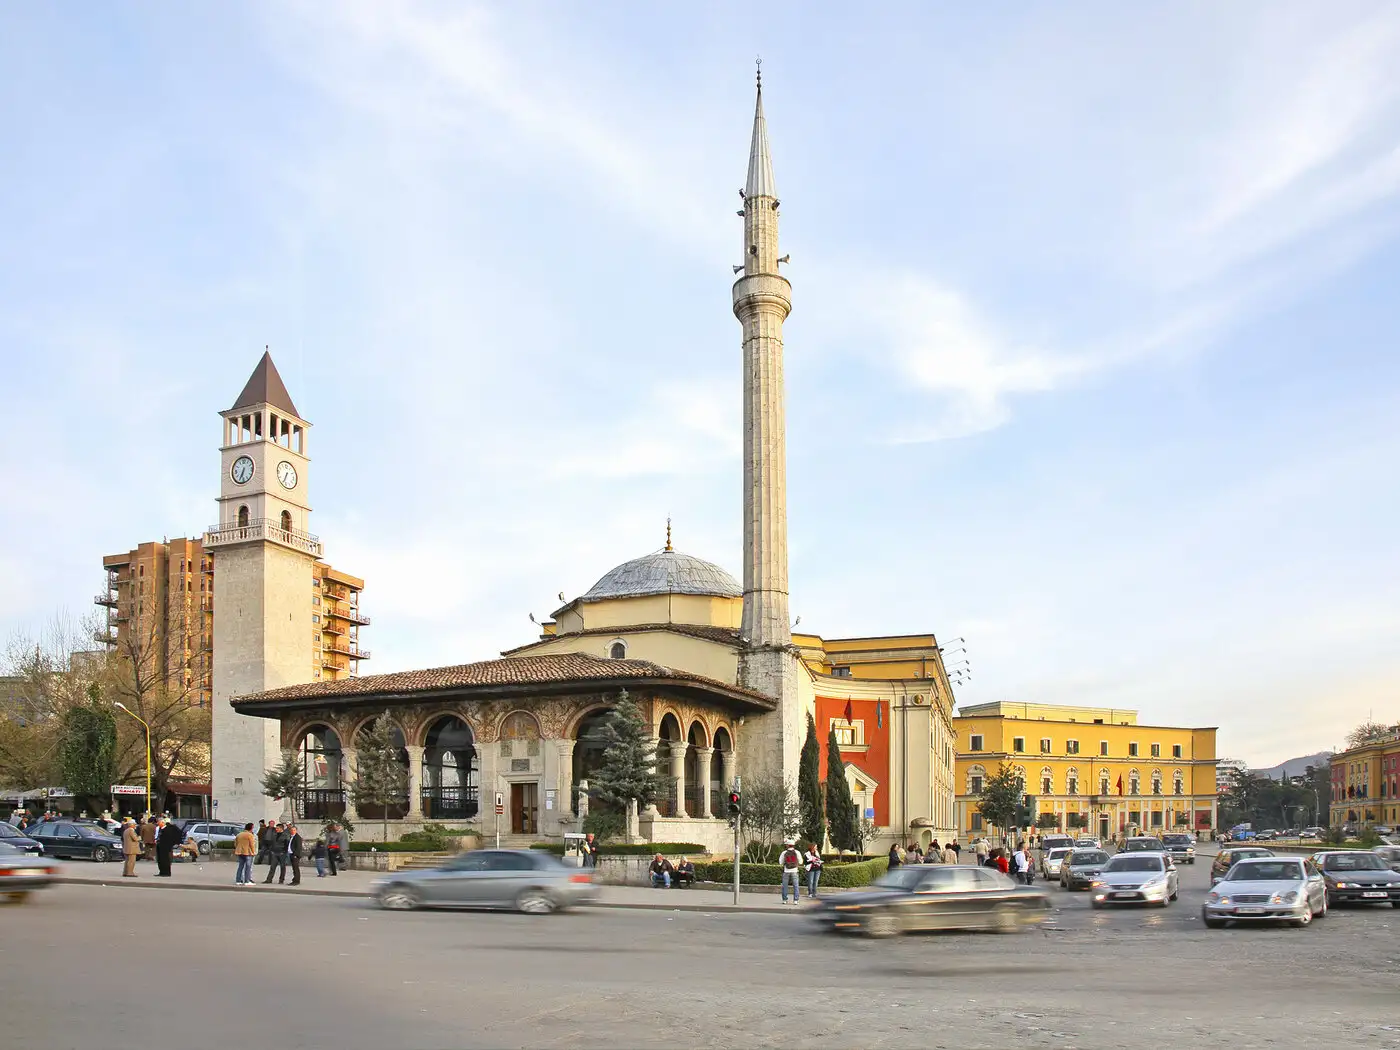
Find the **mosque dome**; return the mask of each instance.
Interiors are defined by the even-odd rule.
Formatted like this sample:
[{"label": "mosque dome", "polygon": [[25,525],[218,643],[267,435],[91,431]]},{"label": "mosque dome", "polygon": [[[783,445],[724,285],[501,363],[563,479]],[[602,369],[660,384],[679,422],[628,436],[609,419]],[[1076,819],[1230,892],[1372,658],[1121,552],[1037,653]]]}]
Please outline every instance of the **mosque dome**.
[{"label": "mosque dome", "polygon": [[585,602],[663,594],[683,594],[742,598],[742,587],[727,571],[708,561],[667,548],[626,562],[610,570],[580,598]]}]

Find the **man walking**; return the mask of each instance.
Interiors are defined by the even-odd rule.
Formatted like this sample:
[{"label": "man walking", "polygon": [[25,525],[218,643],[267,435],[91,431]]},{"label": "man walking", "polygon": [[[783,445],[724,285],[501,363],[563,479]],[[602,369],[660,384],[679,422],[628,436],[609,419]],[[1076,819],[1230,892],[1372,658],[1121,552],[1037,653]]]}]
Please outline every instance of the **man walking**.
[{"label": "man walking", "polygon": [[122,835],[122,848],[124,864],[123,871],[123,877],[136,877],[135,866],[141,850],[141,843],[134,822],[130,817],[123,822]]},{"label": "man walking", "polygon": [[301,880],[299,863],[302,855],[303,841],[296,826],[293,824],[288,827],[288,858],[290,862],[292,871],[292,876],[291,886],[298,886]]},{"label": "man walking", "polygon": [[799,883],[802,857],[796,846],[795,840],[790,838],[785,840],[784,847],[779,859],[782,871],[781,876],[781,891],[782,903],[788,903],[787,891],[790,883],[793,892],[792,905],[799,905],[800,896]]},{"label": "man walking", "polygon": [[269,870],[264,883],[271,884],[274,874],[278,874],[278,883],[285,882],[287,859],[287,850],[290,840],[281,824],[269,824],[269,830],[273,833],[270,837],[268,849],[268,862]]},{"label": "man walking", "polygon": [[253,823],[246,823],[244,829],[235,837],[234,850],[237,866],[236,871],[235,884],[241,886],[251,885],[253,881],[253,863],[257,848],[256,838],[253,832]]},{"label": "man walking", "polygon": [[171,865],[174,851],[182,842],[183,836],[179,828],[169,822],[162,816],[157,823],[157,831],[155,843],[156,857],[158,868],[157,877],[171,877]]}]

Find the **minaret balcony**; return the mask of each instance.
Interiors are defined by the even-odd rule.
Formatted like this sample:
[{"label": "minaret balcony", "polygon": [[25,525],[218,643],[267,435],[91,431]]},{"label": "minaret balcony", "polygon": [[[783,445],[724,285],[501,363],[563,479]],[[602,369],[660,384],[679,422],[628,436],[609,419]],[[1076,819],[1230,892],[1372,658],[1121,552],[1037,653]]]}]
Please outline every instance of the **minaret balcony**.
[{"label": "minaret balcony", "polygon": [[105,594],[97,594],[94,599],[94,604],[111,608],[115,608],[118,603],[118,597],[116,594],[109,593]]},{"label": "minaret balcony", "polygon": [[283,529],[278,522],[272,519],[254,519],[245,524],[231,523],[211,526],[204,536],[204,546],[211,548],[261,541],[271,541],[317,557],[321,557],[322,547],[318,537],[292,529]]}]

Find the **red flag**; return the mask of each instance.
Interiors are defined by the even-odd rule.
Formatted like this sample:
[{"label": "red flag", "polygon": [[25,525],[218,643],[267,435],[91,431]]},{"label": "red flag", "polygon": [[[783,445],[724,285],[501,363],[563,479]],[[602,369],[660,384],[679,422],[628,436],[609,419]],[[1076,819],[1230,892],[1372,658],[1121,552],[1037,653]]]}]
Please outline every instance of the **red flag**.
[{"label": "red flag", "polygon": [[1123,795],[1124,788],[1123,779],[1121,773],[1117,781],[1117,791],[1119,796]]},{"label": "red flag", "polygon": [[848,699],[845,709],[845,720],[850,724],[853,720],[853,711],[851,699]]}]

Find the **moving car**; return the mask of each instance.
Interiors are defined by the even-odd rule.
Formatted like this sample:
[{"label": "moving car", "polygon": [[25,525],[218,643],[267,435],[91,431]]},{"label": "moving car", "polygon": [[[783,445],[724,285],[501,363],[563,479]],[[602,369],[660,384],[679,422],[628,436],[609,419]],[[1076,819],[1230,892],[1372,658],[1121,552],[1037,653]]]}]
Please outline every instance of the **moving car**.
[{"label": "moving car", "polygon": [[1075,848],[1102,849],[1102,842],[1097,838],[1092,836],[1084,835],[1075,840]]},{"label": "moving car", "polygon": [[0,822],[0,842],[26,853],[43,854],[43,845],[7,822]]},{"label": "moving car", "polygon": [[1144,836],[1133,836],[1125,840],[1122,852],[1143,852],[1166,853],[1167,849],[1162,841],[1156,837]]},{"label": "moving car", "polygon": [[1109,855],[1101,849],[1097,848],[1077,848],[1062,862],[1060,870],[1060,886],[1065,889],[1089,888],[1109,861]]},{"label": "moving car", "polygon": [[1058,848],[1073,848],[1073,841],[1070,836],[1060,833],[1048,833],[1041,836],[1040,847],[1043,854]]},{"label": "moving car", "polygon": [[1314,826],[1302,829],[1299,839],[1311,839],[1320,840],[1325,830],[1321,827]]},{"label": "moving car", "polygon": [[1242,859],[1232,867],[1223,879],[1213,885],[1202,906],[1202,918],[1208,928],[1221,928],[1231,921],[1285,921],[1297,926],[1306,926],[1316,917],[1326,916],[1328,906],[1324,878],[1310,860],[1292,857]]},{"label": "moving car", "polygon": [[1327,851],[1314,854],[1313,861],[1319,867],[1324,878],[1329,905],[1349,902],[1375,904],[1389,903],[1396,908],[1400,908],[1400,873],[1391,870],[1380,856],[1371,851],[1352,850],[1348,851]]},{"label": "moving car", "polygon": [[1169,833],[1163,835],[1161,840],[1167,852],[1175,864],[1186,863],[1194,865],[1195,859],[1195,843],[1192,835],[1184,833]]},{"label": "moving car", "polygon": [[1046,892],[1018,885],[1010,878],[992,869],[963,865],[904,866],[882,876],[870,890],[840,894],[822,901],[816,913],[817,921],[826,929],[841,932],[860,932],[876,938],[920,930],[985,929],[1007,932],[1043,922],[1049,915],[1050,902]]},{"label": "moving car", "polygon": [[1152,903],[1164,907],[1178,896],[1179,882],[1177,871],[1169,856],[1162,852],[1135,851],[1121,853],[1111,858],[1091,885],[1091,906],[1097,909],[1109,904]]},{"label": "moving car", "polygon": [[34,825],[27,830],[29,837],[41,843],[46,856],[56,858],[90,859],[99,862],[121,857],[121,840],[93,822],[53,820]]},{"label": "moving car", "polygon": [[1272,829],[1265,829],[1258,832],[1255,837],[1257,841],[1267,841],[1275,839],[1279,833]]},{"label": "moving car", "polygon": [[595,897],[591,876],[565,864],[548,853],[530,850],[483,849],[457,854],[435,869],[399,871],[372,884],[369,891],[381,907],[392,910],[408,910],[424,907],[506,908],[532,914],[544,914],[589,902]]},{"label": "moving car", "polygon": [[1259,857],[1270,857],[1274,856],[1273,850],[1261,847],[1232,847],[1220,850],[1212,864],[1210,876],[1213,882],[1223,878],[1233,864],[1243,859]]},{"label": "moving car", "polygon": [[1381,858],[1384,863],[1394,871],[1400,872],[1400,846],[1388,845],[1385,845],[1374,848],[1373,852]]},{"label": "moving car", "polygon": [[0,842],[0,896],[13,903],[23,902],[33,890],[49,886],[58,871],[42,859],[4,842]]},{"label": "moving car", "polygon": [[1073,852],[1073,848],[1069,846],[1057,846],[1044,851],[1040,861],[1041,875],[1046,878],[1058,878],[1063,860]]}]

